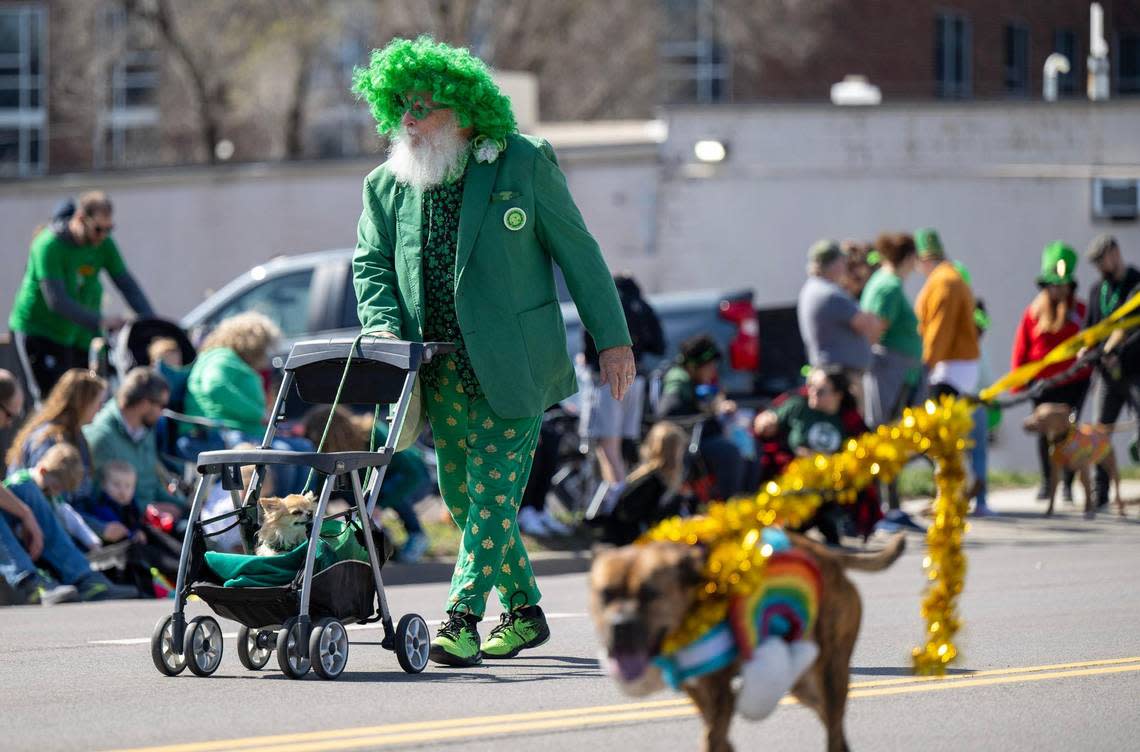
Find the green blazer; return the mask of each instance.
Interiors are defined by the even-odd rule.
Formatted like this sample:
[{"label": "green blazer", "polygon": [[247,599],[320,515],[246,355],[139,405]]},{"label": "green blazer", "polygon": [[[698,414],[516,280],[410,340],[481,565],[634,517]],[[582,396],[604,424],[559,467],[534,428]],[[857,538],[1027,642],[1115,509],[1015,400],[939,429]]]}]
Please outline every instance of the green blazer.
[{"label": "green blazer", "polygon": [[[470,160],[465,181],[458,232],[455,303],[458,322],[472,364],[491,409],[504,418],[533,417],[576,391],[577,383],[566,345],[566,332],[556,292],[552,261],[559,265],[584,324],[600,350],[632,343],[617,292],[596,240],[587,229],[549,144],[534,137],[511,135],[505,151],[490,165]],[[383,164],[366,177],[353,268],[359,318],[365,331],[384,330],[410,341],[422,341],[425,302],[422,269],[423,192],[399,183]],[[508,228],[508,211],[517,227],[520,208],[526,219],[517,230]]]}]

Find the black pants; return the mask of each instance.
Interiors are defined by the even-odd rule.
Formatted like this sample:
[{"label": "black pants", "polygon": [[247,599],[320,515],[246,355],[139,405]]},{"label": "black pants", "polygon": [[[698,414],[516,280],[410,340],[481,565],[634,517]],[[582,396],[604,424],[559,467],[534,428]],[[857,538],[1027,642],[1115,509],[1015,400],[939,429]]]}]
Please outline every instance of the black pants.
[{"label": "black pants", "polygon": [[[1033,399],[1034,407],[1046,403],[1056,403],[1069,405],[1079,417],[1090,386],[1090,381],[1084,380],[1055,386],[1044,391],[1038,396]],[[1043,488],[1048,488],[1051,484],[1051,461],[1048,441],[1044,435],[1039,435],[1038,440],[1038,449]],[[1063,478],[1064,489],[1069,489],[1070,496],[1075,472],[1066,469]]]},{"label": "black pants", "polygon": [[[1094,422],[1109,425],[1115,424],[1124,406],[1130,404],[1134,413],[1140,419],[1140,377],[1130,373],[1120,380],[1114,380],[1101,371],[1099,376],[1094,405]],[[1099,507],[1107,504],[1109,492],[1109,481],[1107,472],[1101,467],[1097,465],[1094,482],[1094,493]]]},{"label": "black pants", "polygon": [[24,370],[30,369],[30,376],[35,383],[28,385],[35,403],[44,399],[66,371],[75,368],[87,368],[88,350],[60,344],[50,339],[35,335],[27,335],[16,332],[14,338]]}]

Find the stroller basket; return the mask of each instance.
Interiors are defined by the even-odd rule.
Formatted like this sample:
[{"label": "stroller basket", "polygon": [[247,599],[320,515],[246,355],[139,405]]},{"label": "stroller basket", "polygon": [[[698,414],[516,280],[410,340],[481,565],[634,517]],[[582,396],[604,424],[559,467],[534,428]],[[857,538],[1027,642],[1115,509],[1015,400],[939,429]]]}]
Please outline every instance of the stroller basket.
[{"label": "stroller basket", "polygon": [[[239,621],[238,654],[244,668],[261,669],[275,651],[280,669],[291,678],[300,678],[311,670],[323,679],[334,679],[344,670],[349,642],[342,622],[380,620],[385,635],[380,646],[395,652],[401,668],[410,673],[420,673],[428,662],[430,639],[426,622],[418,614],[406,614],[394,625],[379,570],[392,551],[384,536],[367,534],[386,470],[395,452],[398,431],[390,431],[385,445],[376,451],[302,452],[270,449],[291,389],[305,402],[324,404],[357,403],[393,406],[392,425],[402,426],[413,396],[417,369],[436,355],[455,351],[454,343],[415,343],[362,335],[352,340],[320,340],[295,343],[282,366],[283,378],[260,449],[202,452],[198,457],[199,481],[191,505],[179,565],[173,614],[160,620],[151,637],[151,658],[160,673],[172,677],[187,668],[199,677],[215,673],[221,661],[223,638],[218,621],[207,614],[187,620],[184,610],[188,595],[198,595],[217,615]],[[267,466],[290,465],[308,467],[318,489],[306,546],[296,575],[245,580],[246,587],[225,587],[206,570],[205,538],[206,526],[231,517],[241,532],[247,559],[251,556],[261,478]],[[340,516],[354,521],[363,551],[317,569],[318,550],[322,548],[325,524]],[[207,494],[219,478],[222,489],[230,492],[235,510],[202,519]],[[334,487],[347,487],[352,493],[348,512],[325,516]],[[244,484],[240,468],[253,466],[252,480]],[[231,581],[233,586],[255,573],[248,570]]]},{"label": "stroller basket", "polygon": [[[219,615],[231,619],[251,628],[266,628],[277,627],[298,613],[300,603],[299,588],[295,584],[273,587],[255,587],[235,588],[206,583],[196,583],[190,591],[199,597]],[[370,565],[365,562],[346,560],[334,564],[313,576],[310,606],[312,620],[329,617],[342,621],[367,621],[375,612],[375,589]]]}]

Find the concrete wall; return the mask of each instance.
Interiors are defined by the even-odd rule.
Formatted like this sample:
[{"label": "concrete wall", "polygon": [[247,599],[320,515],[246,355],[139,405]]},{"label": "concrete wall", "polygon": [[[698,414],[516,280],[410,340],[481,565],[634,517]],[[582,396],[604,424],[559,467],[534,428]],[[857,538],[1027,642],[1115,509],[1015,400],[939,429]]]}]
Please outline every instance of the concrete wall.
[{"label": "concrete wall", "polygon": [[[108,192],[115,205],[115,238],[126,260],[160,314],[178,319],[211,292],[247,269],[274,256],[354,245],[363,178],[376,162],[350,161],[267,165],[249,165],[67,176],[0,184],[0,260],[6,273],[0,276],[0,307],[6,316],[21,279],[33,230],[47,219],[61,198],[97,188]],[[650,241],[652,212],[645,197],[654,193],[658,170],[655,146],[605,148],[568,147],[561,153],[568,180],[588,223],[615,267],[636,267]],[[108,309],[122,305],[114,294],[107,301]]]},{"label": "concrete wall", "polygon": [[[680,110],[670,113],[668,141],[664,144],[658,252],[664,269],[659,283],[665,288],[717,286],[731,282],[755,286],[760,304],[793,302],[803,281],[806,249],[818,237],[871,239],[881,230],[908,230],[927,225],[939,228],[948,253],[971,268],[977,294],[988,302],[994,325],[982,344],[993,377],[1007,370],[1013,331],[1023,309],[1034,294],[1042,246],[1060,237],[1082,252],[1095,233],[1109,230],[1119,237],[1127,259],[1140,266],[1140,227],[1136,222],[1108,223],[1091,219],[1091,175],[1140,177],[1140,104],[1114,103],[1096,108],[1086,104],[926,106],[861,110],[808,106]],[[993,459],[998,466],[1029,468],[1035,460],[1019,428],[1021,411],[1009,415]],[[728,144],[728,158],[713,170],[690,163],[693,142],[714,137]],[[1083,259],[1077,273],[1085,295],[1097,274]],[[912,297],[922,282],[915,275],[907,285]]]}]

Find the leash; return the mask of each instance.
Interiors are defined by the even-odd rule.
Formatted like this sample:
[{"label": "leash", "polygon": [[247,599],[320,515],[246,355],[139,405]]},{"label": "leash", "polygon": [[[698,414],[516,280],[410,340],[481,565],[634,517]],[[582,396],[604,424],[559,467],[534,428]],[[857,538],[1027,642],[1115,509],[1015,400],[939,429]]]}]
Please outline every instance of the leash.
[{"label": "leash", "polygon": [[[322,434],[315,451],[321,453],[325,443],[334,418],[335,412],[339,405],[348,374],[352,364],[354,354],[362,339],[386,330],[373,329],[369,330],[362,330],[354,339],[348,355],[334,399],[330,406],[329,413]],[[376,426],[379,420],[380,406],[376,404],[374,412],[372,428],[370,432],[369,451],[374,452],[376,447],[375,436]],[[310,468],[302,493],[310,492],[315,473],[314,469]],[[365,486],[370,478],[374,468],[369,468],[368,474],[365,478]]]}]

